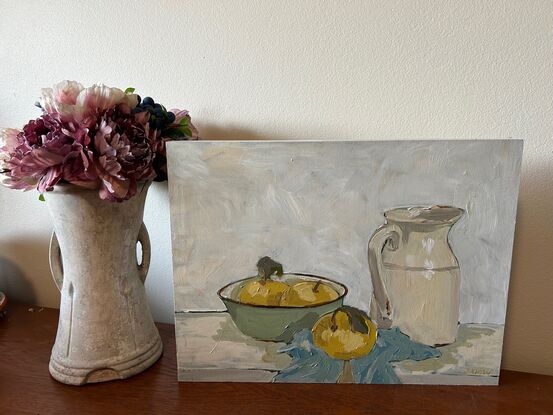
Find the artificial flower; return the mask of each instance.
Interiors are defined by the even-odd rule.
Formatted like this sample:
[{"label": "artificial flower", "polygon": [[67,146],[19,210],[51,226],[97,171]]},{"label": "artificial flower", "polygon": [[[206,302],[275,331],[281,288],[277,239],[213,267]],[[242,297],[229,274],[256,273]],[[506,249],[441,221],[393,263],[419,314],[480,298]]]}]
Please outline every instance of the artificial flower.
[{"label": "artificial flower", "polygon": [[188,111],[182,110],[166,111],[164,107],[148,97],[143,100],[131,90],[125,91],[99,84],[86,88],[76,81],[63,81],[50,88],[43,89],[40,103],[43,113],[40,117],[27,123],[22,130],[4,129],[0,135],[0,166],[4,175],[3,184],[12,188],[26,190],[37,188],[41,193],[52,190],[58,183],[67,183],[97,190],[102,199],[119,202],[135,196],[138,182],[150,180],[162,181],[167,178],[165,141],[179,139],[199,139],[197,130],[192,123]]},{"label": "artificial flower", "polygon": [[8,168],[7,163],[9,159],[9,154],[13,152],[18,143],[18,139],[17,137],[21,130],[10,128],[6,128],[1,130],[0,131],[0,170],[4,170]]}]

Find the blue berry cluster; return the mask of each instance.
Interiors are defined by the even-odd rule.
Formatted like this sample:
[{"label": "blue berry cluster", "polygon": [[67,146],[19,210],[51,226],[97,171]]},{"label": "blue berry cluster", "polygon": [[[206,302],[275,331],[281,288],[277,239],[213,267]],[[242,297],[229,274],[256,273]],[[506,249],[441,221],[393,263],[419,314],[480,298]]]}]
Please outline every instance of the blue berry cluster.
[{"label": "blue berry cluster", "polygon": [[144,112],[146,111],[150,113],[150,117],[149,122],[150,127],[157,130],[162,130],[166,128],[170,125],[175,121],[175,115],[172,111],[167,111],[165,107],[157,102],[156,104],[152,97],[146,97],[142,100],[140,96],[136,96],[138,97],[138,105],[134,108],[133,112],[136,113]]}]

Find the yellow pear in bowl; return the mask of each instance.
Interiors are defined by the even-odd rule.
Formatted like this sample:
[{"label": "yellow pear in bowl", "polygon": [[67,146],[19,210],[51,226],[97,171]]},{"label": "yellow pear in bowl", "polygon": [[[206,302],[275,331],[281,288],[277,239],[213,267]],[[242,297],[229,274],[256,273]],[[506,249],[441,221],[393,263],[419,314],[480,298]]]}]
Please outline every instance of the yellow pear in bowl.
[{"label": "yellow pear in bowl", "polygon": [[324,351],[330,356],[337,359],[348,360],[359,358],[365,356],[371,351],[375,344],[377,336],[377,327],[364,312],[355,308],[347,306],[343,306],[330,313],[323,316],[316,322],[312,329],[313,340],[315,345]]},{"label": "yellow pear in bowl", "polygon": [[296,307],[300,307],[308,305],[312,305],[321,304],[333,301],[339,297],[338,293],[335,289],[321,281],[302,281],[293,285],[283,293],[280,303],[281,306]]},{"label": "yellow pear in bowl", "polygon": [[271,280],[258,279],[248,282],[241,290],[239,296],[239,301],[242,303],[254,305],[273,306],[278,306],[280,303],[282,295],[289,287],[288,285],[282,282]]},{"label": "yellow pear in bowl", "polygon": [[271,280],[272,275],[280,276],[283,274],[282,265],[266,256],[260,259],[257,264],[258,272],[258,277],[246,283],[241,289],[238,296],[238,300],[242,303],[247,304],[263,306],[279,306],[282,295],[290,286],[280,281]]}]

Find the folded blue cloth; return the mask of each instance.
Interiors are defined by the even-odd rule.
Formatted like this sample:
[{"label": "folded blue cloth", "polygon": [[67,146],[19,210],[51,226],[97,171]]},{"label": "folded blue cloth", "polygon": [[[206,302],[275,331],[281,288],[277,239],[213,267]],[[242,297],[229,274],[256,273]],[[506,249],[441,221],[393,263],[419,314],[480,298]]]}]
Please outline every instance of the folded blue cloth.
[{"label": "folded blue cloth", "polygon": [[[394,371],[391,363],[408,359],[415,360],[424,360],[430,358],[436,358],[441,355],[440,351],[430,346],[414,342],[397,328],[379,330],[376,344],[369,354],[361,358],[352,360],[351,364],[355,383],[391,384],[401,383]],[[284,369],[274,378],[274,382],[334,383],[336,382],[342,371],[343,361],[332,358],[313,344],[312,335],[308,328],[296,333],[290,344],[279,350],[293,357],[290,366]]]}]

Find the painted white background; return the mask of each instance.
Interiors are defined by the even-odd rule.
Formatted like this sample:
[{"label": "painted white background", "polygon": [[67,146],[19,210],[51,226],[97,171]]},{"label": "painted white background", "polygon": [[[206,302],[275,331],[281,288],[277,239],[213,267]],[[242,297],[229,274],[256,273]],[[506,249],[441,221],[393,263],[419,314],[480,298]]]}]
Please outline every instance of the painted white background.
[{"label": "painted white background", "polygon": [[[175,288],[175,311],[202,310],[226,310],[216,293],[220,288],[234,281],[255,275],[257,259],[267,255],[281,263],[285,272],[299,272],[327,277],[346,285],[348,292],[344,303],[368,311],[373,289],[369,271],[367,247],[369,238],[384,222],[383,212],[397,207],[443,205],[462,208],[465,212],[449,233],[450,246],[458,260],[461,272],[459,322],[504,324],[519,180],[521,142],[517,140],[476,140],[471,141],[347,142],[187,142],[170,144],[168,160],[170,183],[171,219]],[[435,249],[433,261],[443,266],[450,265]],[[423,265],[421,259],[409,265]]]},{"label": "painted white background", "polygon": [[[142,95],[151,95],[169,106],[188,107],[205,139],[332,139],[455,138],[522,138],[526,140],[503,367],[553,374],[553,163],[553,2],[548,0],[440,1],[344,1],[243,0],[143,1],[45,2],[0,0],[0,126],[18,126],[38,115],[32,105],[41,88],[68,77],[88,84],[100,81],[112,86],[135,86]],[[23,194],[0,188],[0,287],[15,298],[57,307],[59,296],[47,272],[47,242],[51,225],[46,210],[34,193]],[[172,293],[167,186],[153,186],[147,203],[146,220],[154,246],[152,265],[147,287],[156,320],[172,321]]]}]

